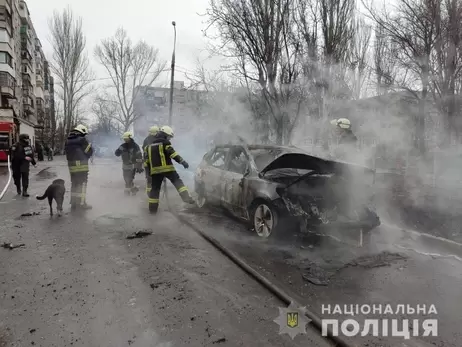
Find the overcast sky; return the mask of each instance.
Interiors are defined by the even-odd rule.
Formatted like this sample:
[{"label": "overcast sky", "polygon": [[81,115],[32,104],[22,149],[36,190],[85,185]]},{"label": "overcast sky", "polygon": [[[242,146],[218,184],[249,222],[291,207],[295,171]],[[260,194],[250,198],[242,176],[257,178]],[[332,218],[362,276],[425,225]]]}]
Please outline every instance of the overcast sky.
[{"label": "overcast sky", "polygon": [[[195,56],[206,57],[205,49],[207,40],[203,36],[202,31],[205,27],[204,17],[198,16],[206,11],[208,0],[78,0],[26,0],[30,11],[32,20],[38,36],[42,43],[47,59],[51,59],[51,49],[49,41],[50,33],[48,27],[48,20],[55,10],[61,11],[70,5],[76,15],[82,16],[83,26],[87,39],[88,52],[94,70],[99,78],[108,77],[102,67],[98,65],[93,56],[93,49],[102,39],[113,35],[119,26],[123,26],[133,40],[143,39],[158,48],[163,59],[168,61],[169,67],[173,45],[173,28],[171,24],[173,20],[177,22],[177,38],[176,61],[177,69],[175,75],[175,80],[185,80],[183,72],[195,70]],[[166,74],[162,79],[166,82],[170,79]],[[217,66],[215,61],[211,66]]]}]

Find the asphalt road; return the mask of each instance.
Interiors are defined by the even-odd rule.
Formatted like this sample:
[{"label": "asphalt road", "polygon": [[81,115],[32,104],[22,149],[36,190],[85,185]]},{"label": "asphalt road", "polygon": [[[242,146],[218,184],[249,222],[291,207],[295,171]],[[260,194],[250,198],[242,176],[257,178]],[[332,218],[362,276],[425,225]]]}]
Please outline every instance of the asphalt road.
[{"label": "asphalt road", "polygon": [[[13,184],[1,204],[0,241],[24,246],[11,250],[0,247],[0,346],[96,346],[100,347],[131,346],[139,347],[164,346],[328,346],[327,342],[308,325],[307,334],[297,336],[293,341],[288,335],[279,335],[279,327],[272,321],[278,316],[281,303],[189,228],[183,225],[164,209],[157,217],[147,214],[147,200],[142,191],[137,197],[124,197],[120,163],[103,160],[95,162],[91,169],[87,199],[95,208],[80,215],[69,214],[69,205],[66,201],[64,217],[49,218],[47,201],[38,201],[32,196],[42,193],[54,178],[64,178],[69,189],[69,176],[64,162],[57,157],[53,163],[43,162],[31,172],[30,198],[16,197]],[[125,236],[140,230],[153,231],[152,235],[139,239],[128,240]],[[141,184],[143,174],[136,178]],[[28,216],[20,216],[25,213],[37,214]],[[38,173],[47,166],[53,167]]]}]

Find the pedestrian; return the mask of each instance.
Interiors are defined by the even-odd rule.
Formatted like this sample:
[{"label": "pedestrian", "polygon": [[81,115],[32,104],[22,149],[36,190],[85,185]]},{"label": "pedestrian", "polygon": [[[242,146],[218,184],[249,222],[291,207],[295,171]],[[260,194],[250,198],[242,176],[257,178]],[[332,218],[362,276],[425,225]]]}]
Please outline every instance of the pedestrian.
[{"label": "pedestrian", "polygon": [[66,157],[70,174],[71,182],[71,209],[74,210],[78,209],[83,210],[92,209],[91,205],[87,204],[86,199],[86,194],[89,170],[89,166],[88,163],[93,154],[93,148],[86,138],[88,131],[84,125],[77,125],[70,133],[66,141],[65,148]]},{"label": "pedestrian", "polygon": [[38,143],[37,146],[37,155],[38,161],[44,161],[44,149],[41,143]]},{"label": "pedestrian", "polygon": [[143,159],[142,153],[139,145],[134,141],[133,136],[131,132],[125,132],[122,137],[125,142],[116,149],[115,155],[122,158],[122,166],[123,176],[125,183],[125,195],[133,194],[134,195],[138,192],[139,188],[134,185],[134,179],[136,173],[142,173],[143,171],[142,165]]},{"label": "pedestrian", "polygon": [[[36,167],[36,162],[34,158],[34,153],[30,144],[30,140],[29,135],[25,134],[19,134],[19,141],[12,146],[10,150],[11,158],[11,168],[13,173],[13,177],[14,183],[17,188],[17,194],[26,197],[30,197],[27,191],[29,186],[29,181],[30,163]],[[22,184],[22,190],[21,187],[21,182]]]},{"label": "pedestrian", "polygon": [[184,202],[190,204],[195,204],[195,200],[191,197],[187,188],[184,184],[177,172],[172,162],[172,158],[187,169],[189,165],[174,149],[171,144],[170,139],[174,138],[174,133],[171,127],[167,126],[162,126],[157,135],[154,143],[147,146],[144,152],[145,162],[151,176],[152,188],[149,194],[149,210],[151,214],[156,214],[158,210],[160,192],[162,183],[165,178],[169,179],[176,189]]},{"label": "pedestrian", "polygon": [[[155,142],[156,136],[157,135],[159,131],[159,127],[155,125],[151,127],[150,127],[148,136],[147,136],[143,142],[142,149],[144,154],[144,152],[147,146]],[[152,188],[151,176],[149,170],[145,163],[144,167],[146,179],[146,192],[149,198],[149,194]]]}]

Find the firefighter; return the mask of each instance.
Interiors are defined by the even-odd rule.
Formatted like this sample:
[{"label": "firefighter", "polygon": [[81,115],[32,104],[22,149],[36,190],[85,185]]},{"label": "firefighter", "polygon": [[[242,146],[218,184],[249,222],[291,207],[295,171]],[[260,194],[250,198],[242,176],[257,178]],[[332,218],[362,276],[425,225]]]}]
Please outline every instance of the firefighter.
[{"label": "firefighter", "polygon": [[78,125],[70,132],[65,145],[65,150],[71,181],[71,209],[74,210],[78,209],[83,210],[92,209],[91,205],[87,204],[86,199],[86,193],[89,170],[89,160],[93,154],[93,150],[92,146],[88,141],[86,137],[88,130],[84,125]]},{"label": "firefighter", "polygon": [[335,119],[330,122],[334,127],[334,138],[335,136],[334,145],[334,153],[332,153],[332,156],[338,159],[345,159],[356,148],[357,138],[352,131],[351,127],[351,123],[349,119],[343,118],[338,118],[340,119]]},{"label": "firefighter", "polygon": [[[155,125],[151,127],[150,127],[148,136],[147,136],[143,142],[142,148],[144,153],[147,146],[155,142],[156,136],[157,135],[159,131],[159,127]],[[152,187],[151,182],[151,176],[149,170],[146,165],[146,163],[145,162],[144,166],[146,178],[146,193],[148,197]]]},{"label": "firefighter", "polygon": [[175,187],[183,201],[189,204],[195,204],[194,200],[190,195],[187,188],[177,173],[171,159],[173,159],[185,168],[189,168],[189,164],[175,151],[170,142],[174,135],[172,128],[168,126],[161,127],[154,143],[147,146],[144,152],[145,162],[151,176],[152,188],[149,194],[149,211],[153,214],[157,213],[159,202],[160,191],[162,183],[165,178],[169,179]]},{"label": "firefighter", "polygon": [[337,145],[352,144],[356,144],[357,140],[357,138],[354,134],[351,129],[351,121],[345,118],[340,118],[338,119],[332,120],[330,123],[335,127],[335,131],[337,136]]},{"label": "firefighter", "polygon": [[125,183],[125,195],[133,194],[134,195],[138,192],[139,188],[134,185],[135,174],[143,172],[142,163],[143,163],[142,154],[141,150],[138,144],[134,141],[133,136],[131,132],[125,132],[122,137],[124,143],[118,147],[119,148],[115,151],[115,155],[122,158],[122,165],[123,175]]},{"label": "firefighter", "polygon": [[[11,167],[13,174],[14,183],[17,188],[17,194],[26,197],[30,196],[27,191],[29,184],[29,179],[30,163],[36,167],[36,162],[34,158],[34,153],[30,144],[30,140],[29,135],[25,134],[19,134],[19,141],[12,146],[10,150],[11,156]],[[22,191],[21,188],[21,182],[22,184]]]}]

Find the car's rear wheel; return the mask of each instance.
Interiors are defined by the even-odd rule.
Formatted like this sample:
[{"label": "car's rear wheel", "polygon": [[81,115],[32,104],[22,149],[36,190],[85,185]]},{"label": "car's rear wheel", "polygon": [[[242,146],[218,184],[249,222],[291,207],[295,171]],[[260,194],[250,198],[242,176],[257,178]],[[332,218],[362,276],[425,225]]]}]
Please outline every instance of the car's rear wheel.
[{"label": "car's rear wheel", "polygon": [[253,206],[251,217],[252,219],[253,227],[258,236],[266,239],[275,234],[276,234],[279,227],[279,218],[278,213],[276,209],[273,205],[268,202],[261,201],[257,201]]}]

